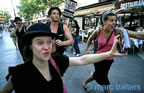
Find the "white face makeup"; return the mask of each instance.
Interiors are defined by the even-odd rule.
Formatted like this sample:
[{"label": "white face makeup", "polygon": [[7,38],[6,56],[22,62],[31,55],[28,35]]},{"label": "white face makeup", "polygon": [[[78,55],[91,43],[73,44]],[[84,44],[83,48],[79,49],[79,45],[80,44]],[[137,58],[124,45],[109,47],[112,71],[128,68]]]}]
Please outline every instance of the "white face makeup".
[{"label": "white face makeup", "polygon": [[52,49],[52,43],[53,41],[51,37],[45,36],[38,36],[40,37],[35,37],[32,41],[32,45],[33,59],[35,59],[43,61],[48,61],[51,55]]}]

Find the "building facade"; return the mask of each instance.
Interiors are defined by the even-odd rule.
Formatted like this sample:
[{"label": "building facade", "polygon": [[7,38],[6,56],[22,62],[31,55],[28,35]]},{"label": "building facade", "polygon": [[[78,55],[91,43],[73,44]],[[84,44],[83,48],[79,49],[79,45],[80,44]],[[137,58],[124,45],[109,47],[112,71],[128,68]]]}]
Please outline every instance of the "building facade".
[{"label": "building facade", "polygon": [[101,17],[101,16],[103,13],[108,11],[114,7],[115,7],[115,10],[113,11],[122,10],[118,12],[117,15],[119,19],[119,21],[118,23],[122,26],[123,26],[128,29],[133,30],[134,30],[138,27],[144,27],[144,0],[99,0],[99,2],[94,4],[82,7],[77,8],[74,14],[75,19],[77,20],[79,24],[81,29],[84,30],[86,26],[87,27],[92,28],[90,27],[96,28],[100,21]]},{"label": "building facade", "polygon": [[144,14],[144,0],[122,0],[118,1],[115,7],[117,8],[115,9],[119,9],[123,10],[119,12],[118,14],[119,20],[120,18],[121,25],[128,29],[135,31],[136,31],[136,28],[140,27],[144,27],[144,16],[143,18]]},{"label": "building facade", "polygon": [[99,22],[100,22],[101,14],[103,14],[103,12],[107,12],[108,11],[113,7],[115,6],[114,2],[116,1],[114,0],[99,0],[99,2],[94,4],[82,7],[77,8],[74,14],[75,18],[78,22],[80,26],[80,27],[83,31],[85,28],[86,27],[92,28],[90,27],[96,28]]}]

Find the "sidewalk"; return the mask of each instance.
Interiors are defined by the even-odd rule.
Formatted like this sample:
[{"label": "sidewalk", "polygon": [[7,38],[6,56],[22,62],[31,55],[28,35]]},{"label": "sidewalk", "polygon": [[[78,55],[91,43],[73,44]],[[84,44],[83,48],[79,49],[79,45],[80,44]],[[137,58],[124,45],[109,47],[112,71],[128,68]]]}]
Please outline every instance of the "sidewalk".
[{"label": "sidewalk", "polygon": [[138,56],[144,60],[144,51],[141,55],[141,53],[137,53]]}]

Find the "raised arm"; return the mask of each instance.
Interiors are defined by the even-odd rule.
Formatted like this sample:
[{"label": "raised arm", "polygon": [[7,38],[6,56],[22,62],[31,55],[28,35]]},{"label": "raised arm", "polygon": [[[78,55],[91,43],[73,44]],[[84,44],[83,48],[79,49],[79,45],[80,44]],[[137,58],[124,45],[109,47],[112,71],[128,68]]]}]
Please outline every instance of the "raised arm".
[{"label": "raised arm", "polygon": [[136,32],[128,30],[128,32],[129,36],[135,38],[139,39],[144,40],[144,33],[138,32]]},{"label": "raised arm", "polygon": [[100,61],[113,56],[124,56],[128,54],[124,53],[119,53],[117,49],[117,47],[120,43],[118,40],[119,35],[115,37],[114,43],[112,49],[108,52],[97,54],[90,54],[79,57],[71,57],[69,58],[70,66],[79,66],[83,65],[92,64]]},{"label": "raised arm", "polygon": [[[144,33],[137,32],[129,30],[127,30],[128,32],[129,37],[135,38],[139,39],[144,40]],[[121,28],[117,28],[118,33],[119,32],[123,29],[126,29],[122,27]]]}]

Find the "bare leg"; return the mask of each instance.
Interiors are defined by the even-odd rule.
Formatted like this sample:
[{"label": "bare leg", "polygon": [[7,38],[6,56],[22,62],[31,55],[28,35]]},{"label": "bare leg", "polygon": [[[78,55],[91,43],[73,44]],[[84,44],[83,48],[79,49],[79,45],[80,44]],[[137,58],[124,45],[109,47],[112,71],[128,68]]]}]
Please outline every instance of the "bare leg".
[{"label": "bare leg", "polygon": [[83,82],[82,86],[85,87],[86,87],[87,83],[88,83],[94,80],[93,74],[91,74],[88,78],[88,79]]}]

